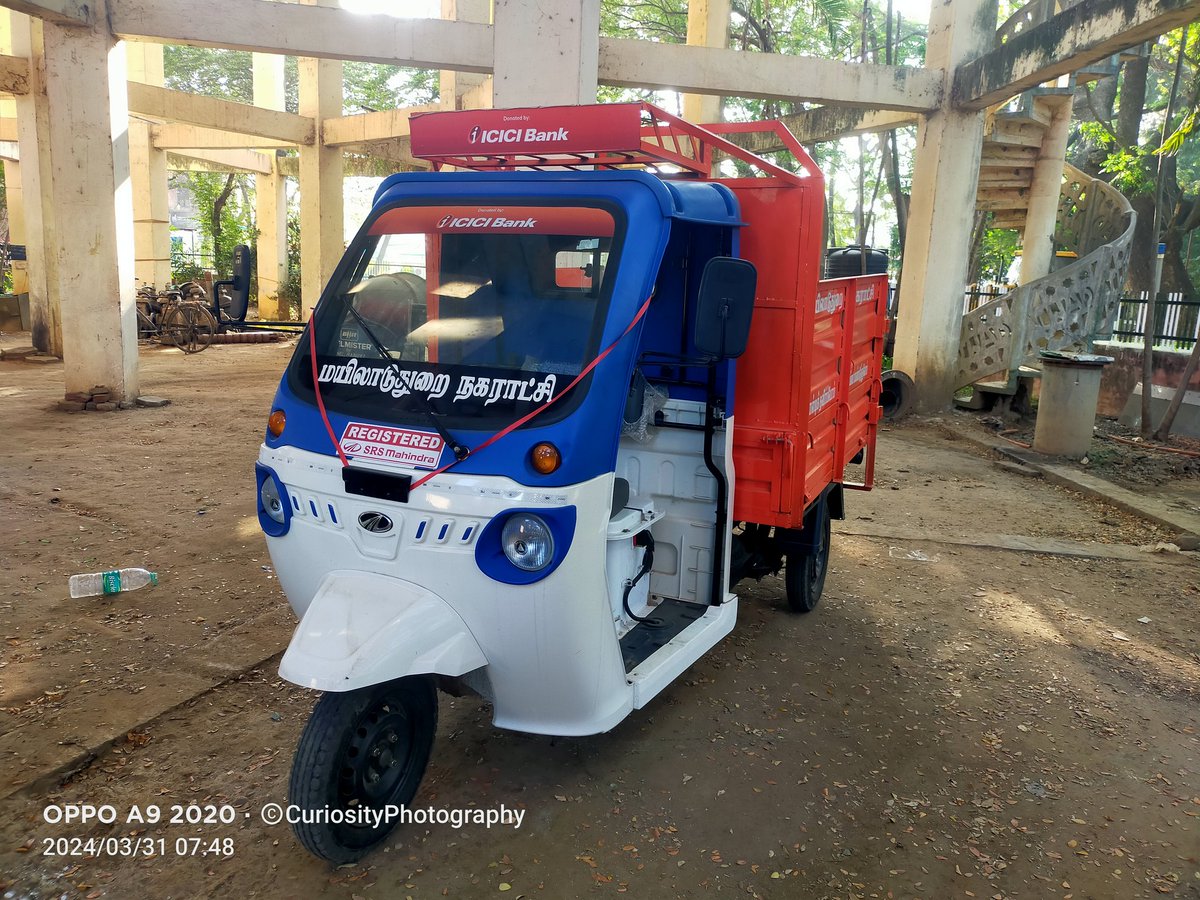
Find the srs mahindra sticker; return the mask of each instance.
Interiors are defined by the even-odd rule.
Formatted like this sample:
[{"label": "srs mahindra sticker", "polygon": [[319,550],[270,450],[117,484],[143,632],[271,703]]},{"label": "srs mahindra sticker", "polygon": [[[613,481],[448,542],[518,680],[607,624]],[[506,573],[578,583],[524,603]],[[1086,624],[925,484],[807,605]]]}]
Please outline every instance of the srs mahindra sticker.
[{"label": "srs mahindra sticker", "polygon": [[438,466],[445,443],[439,435],[420,431],[362,423],[350,422],[346,426],[339,442],[347,455],[370,459],[385,463],[431,469]]}]

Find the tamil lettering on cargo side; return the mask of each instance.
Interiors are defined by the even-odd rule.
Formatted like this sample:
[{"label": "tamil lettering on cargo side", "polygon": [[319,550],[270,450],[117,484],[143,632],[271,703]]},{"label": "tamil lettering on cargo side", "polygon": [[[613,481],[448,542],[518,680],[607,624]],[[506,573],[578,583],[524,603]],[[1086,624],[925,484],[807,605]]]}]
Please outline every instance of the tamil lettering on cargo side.
[{"label": "tamil lettering on cargo side", "polygon": [[815,392],[810,402],[809,411],[810,416],[814,415],[834,400],[836,396],[836,390],[833,384],[825,387],[822,391]]},{"label": "tamil lettering on cargo side", "polygon": [[444,397],[450,388],[451,380],[450,374],[421,370],[405,369],[379,364],[362,364],[355,357],[343,364],[327,363],[322,365],[318,377],[318,382],[340,385],[376,387],[380,392],[399,398],[414,393],[424,393],[429,400]]},{"label": "tamil lettering on cargo side", "polygon": [[831,313],[836,312],[842,308],[844,304],[844,297],[841,291],[835,290],[830,290],[817,295],[815,308],[816,314]]},{"label": "tamil lettering on cargo side", "polygon": [[515,379],[464,375],[460,377],[454,400],[458,401],[470,398],[483,399],[485,407],[499,400],[536,403],[549,401],[553,396],[557,379],[554,374],[548,374],[540,382],[536,376],[527,378]]}]

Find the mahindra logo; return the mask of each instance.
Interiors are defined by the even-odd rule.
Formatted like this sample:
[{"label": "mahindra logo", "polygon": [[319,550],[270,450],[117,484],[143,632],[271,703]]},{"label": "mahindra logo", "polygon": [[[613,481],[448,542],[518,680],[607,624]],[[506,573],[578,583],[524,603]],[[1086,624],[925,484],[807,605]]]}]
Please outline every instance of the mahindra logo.
[{"label": "mahindra logo", "polygon": [[365,512],[358,517],[358,522],[361,528],[369,533],[378,534],[384,534],[392,530],[393,526],[392,520],[387,516],[381,513],[375,512]]},{"label": "mahindra logo", "polygon": [[479,137],[482,129],[478,125],[473,127],[470,133],[469,138],[469,142],[473,144],[478,142]]}]

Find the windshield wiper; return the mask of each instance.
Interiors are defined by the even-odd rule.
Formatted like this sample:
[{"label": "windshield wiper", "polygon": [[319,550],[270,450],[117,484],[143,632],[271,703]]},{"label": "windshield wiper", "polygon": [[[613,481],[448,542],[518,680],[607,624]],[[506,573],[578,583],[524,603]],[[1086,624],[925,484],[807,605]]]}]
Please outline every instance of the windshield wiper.
[{"label": "windshield wiper", "polygon": [[[450,448],[457,460],[462,461],[470,454],[469,448],[458,442],[440,422],[427,397],[423,396],[415,390],[411,395],[418,400],[425,419]],[[398,364],[355,308],[352,299],[347,303],[347,308],[365,334],[375,347],[381,358],[391,364],[398,378],[402,375]],[[403,346],[400,353],[403,354]]]}]

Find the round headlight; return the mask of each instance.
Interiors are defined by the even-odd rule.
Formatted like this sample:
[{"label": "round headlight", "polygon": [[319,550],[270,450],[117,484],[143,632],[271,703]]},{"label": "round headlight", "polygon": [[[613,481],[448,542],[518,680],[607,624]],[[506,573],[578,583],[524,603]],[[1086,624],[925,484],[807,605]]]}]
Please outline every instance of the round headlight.
[{"label": "round headlight", "polygon": [[538,516],[526,514],[515,514],[507,520],[502,530],[501,541],[505,555],[514,566],[525,571],[537,571],[546,567],[552,561],[554,548],[552,535],[546,523]]},{"label": "round headlight", "polygon": [[284,505],[274,478],[268,476],[263,480],[260,490],[259,500],[261,507],[268,517],[280,524],[284,524],[285,518]]}]

